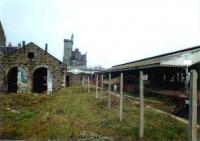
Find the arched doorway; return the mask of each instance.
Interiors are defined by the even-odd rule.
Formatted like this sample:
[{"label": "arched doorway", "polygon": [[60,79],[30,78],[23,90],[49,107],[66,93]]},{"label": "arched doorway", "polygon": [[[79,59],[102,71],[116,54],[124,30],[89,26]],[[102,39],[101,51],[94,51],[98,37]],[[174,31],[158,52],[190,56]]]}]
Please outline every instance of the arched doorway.
[{"label": "arched doorway", "polygon": [[14,67],[10,69],[7,75],[7,81],[8,87],[7,91],[10,92],[17,93],[17,88],[18,90],[17,86],[17,82],[18,78],[17,80],[18,68],[16,67]]},{"label": "arched doorway", "polygon": [[36,69],[33,74],[33,92],[40,93],[48,92],[52,91],[52,75],[48,69],[44,67],[39,67],[41,68]]},{"label": "arched doorway", "polygon": [[27,81],[28,81],[27,77],[27,73],[25,69],[20,67],[14,67],[10,69],[7,75],[7,83],[8,87],[7,92],[11,92],[15,93],[19,92],[23,92],[27,91]]}]

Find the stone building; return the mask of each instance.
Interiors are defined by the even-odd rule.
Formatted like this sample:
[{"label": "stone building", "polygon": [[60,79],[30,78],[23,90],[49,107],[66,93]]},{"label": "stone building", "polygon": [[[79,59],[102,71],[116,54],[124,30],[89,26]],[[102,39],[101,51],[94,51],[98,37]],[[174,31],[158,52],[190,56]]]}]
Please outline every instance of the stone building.
[{"label": "stone building", "polygon": [[6,37],[2,26],[0,21],[0,79],[0,92],[12,92],[16,93],[27,92],[38,92],[36,93],[45,92],[49,92],[60,89],[60,88],[65,86],[66,78],[66,66],[60,61],[53,56],[48,53],[47,50],[48,47],[46,43],[45,50],[44,50],[39,47],[33,43],[28,43],[30,44],[25,45],[25,41],[22,42],[22,48],[20,42],[17,47],[13,47],[10,43],[7,47],[6,44]]},{"label": "stone building", "polygon": [[6,46],[6,38],[2,25],[0,20],[0,22],[0,46]]},{"label": "stone building", "polygon": [[74,52],[73,49],[73,41],[74,37],[72,33],[71,39],[64,39],[64,55],[63,60],[64,64],[65,64],[70,67],[86,67],[87,61],[86,57],[88,56],[85,54],[80,54],[82,53],[78,50],[80,49],[75,48]]},{"label": "stone building", "polygon": [[75,85],[81,84],[81,83],[83,79],[83,75],[90,75],[92,76],[94,72],[99,71],[100,68],[101,70],[103,69],[99,67],[92,67],[94,68],[88,67],[87,66],[87,54],[80,54],[82,53],[78,50],[80,49],[75,48],[74,52],[73,49],[74,37],[72,33],[71,38],[72,39],[64,39],[64,54],[63,61],[67,66],[67,73],[66,82],[66,86]]},{"label": "stone building", "polygon": [[4,30],[2,26],[1,21],[0,22],[0,58],[2,58],[2,57],[7,55],[18,49],[18,47],[14,47],[12,46],[11,48],[11,42],[8,47],[7,45],[6,47],[6,38]]},{"label": "stone building", "polygon": [[47,52],[47,45],[44,51],[43,49],[42,49],[33,43],[32,42],[20,48],[5,56],[0,59],[0,91],[5,92],[12,92],[16,93],[25,92],[34,92],[38,93],[45,92],[50,92],[55,90],[59,90],[60,88],[65,86],[66,78],[66,67],[63,63]]}]

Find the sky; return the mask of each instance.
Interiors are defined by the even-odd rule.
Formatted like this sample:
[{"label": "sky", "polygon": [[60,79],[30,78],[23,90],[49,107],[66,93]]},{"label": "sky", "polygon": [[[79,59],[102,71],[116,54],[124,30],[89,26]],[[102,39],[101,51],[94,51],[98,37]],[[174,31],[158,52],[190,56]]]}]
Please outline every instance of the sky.
[{"label": "sky", "polygon": [[7,39],[7,45],[10,41],[14,47],[15,46],[24,40],[28,43],[33,42],[42,48],[44,48],[46,43],[48,43],[48,52],[61,60],[63,59],[64,44],[63,40],[70,38],[72,33],[74,34],[74,48],[78,48],[83,53],[87,52],[87,62],[88,66],[93,66],[100,65],[106,68],[116,65],[133,61],[173,51],[195,46],[200,45],[200,0],[0,0],[0,20],[3,26]]}]

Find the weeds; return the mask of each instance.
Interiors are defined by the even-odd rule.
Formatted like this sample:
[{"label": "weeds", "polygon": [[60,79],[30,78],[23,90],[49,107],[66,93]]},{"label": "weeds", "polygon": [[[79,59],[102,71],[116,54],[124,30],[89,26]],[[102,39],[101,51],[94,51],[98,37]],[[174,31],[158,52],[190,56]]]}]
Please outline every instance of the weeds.
[{"label": "weeds", "polygon": [[[76,86],[69,88],[67,88],[49,95],[39,95],[35,96],[31,94],[22,94],[10,95],[4,94],[0,95],[1,102],[0,105],[0,139],[18,139],[41,140],[55,139],[62,140],[76,140],[87,141],[91,140],[100,141],[127,140],[126,141],[138,139],[139,113],[138,106],[132,100],[124,99],[123,119],[122,123],[118,121],[119,102],[118,98],[111,96],[111,109],[108,111],[107,98],[107,94],[99,94],[99,99],[95,99],[95,93],[93,92],[87,94],[87,89]],[[145,125],[144,140],[157,140],[161,141],[168,140],[187,140],[187,126],[182,124],[171,118],[165,115],[160,114],[148,109],[145,109]],[[19,112],[13,113],[7,109],[13,109]],[[200,134],[199,130],[197,134]]]}]

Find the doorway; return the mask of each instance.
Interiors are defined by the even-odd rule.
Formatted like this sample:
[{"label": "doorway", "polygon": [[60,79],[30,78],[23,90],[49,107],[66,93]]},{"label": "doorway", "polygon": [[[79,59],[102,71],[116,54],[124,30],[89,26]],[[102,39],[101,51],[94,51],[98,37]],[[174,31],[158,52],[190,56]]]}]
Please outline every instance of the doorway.
[{"label": "doorway", "polygon": [[18,78],[17,80],[18,68],[16,67],[14,67],[10,69],[7,75],[7,81],[8,87],[7,92],[12,93],[17,93],[17,88],[18,90],[17,83]]},{"label": "doorway", "polygon": [[47,91],[47,68],[42,67],[37,69],[36,69],[33,74],[33,92],[40,93],[48,92]]}]

